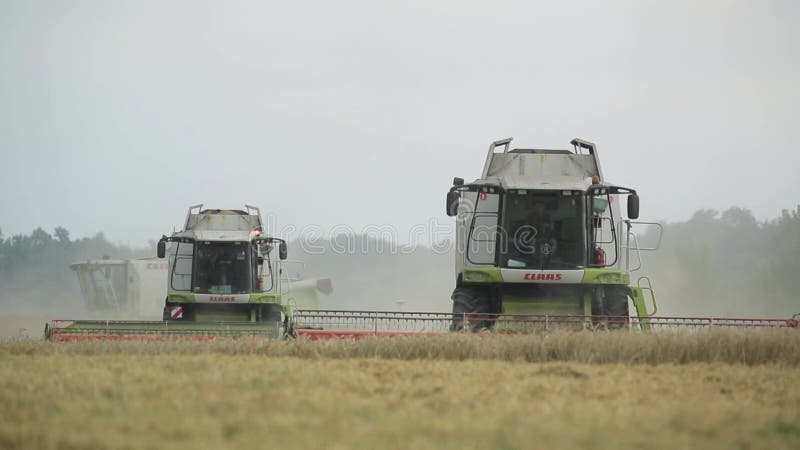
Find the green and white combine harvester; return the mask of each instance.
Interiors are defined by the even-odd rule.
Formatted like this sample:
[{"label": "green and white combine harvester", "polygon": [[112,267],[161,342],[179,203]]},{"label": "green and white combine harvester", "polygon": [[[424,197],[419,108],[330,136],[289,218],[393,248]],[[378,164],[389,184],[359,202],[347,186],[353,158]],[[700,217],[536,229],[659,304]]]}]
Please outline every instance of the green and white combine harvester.
[{"label": "green and white combine harvester", "polygon": [[[292,279],[284,266],[287,255],[287,246],[284,240],[264,235],[259,209],[249,206],[244,210],[203,209],[201,204],[189,209],[183,230],[161,238],[158,244],[158,258],[169,257],[165,264],[152,259],[136,261],[98,260],[77,262],[71,266],[77,273],[90,312],[115,317],[108,320],[53,320],[46,326],[45,337],[57,340],[75,340],[117,338],[144,339],[180,336],[204,339],[216,336],[259,336],[279,338],[292,333],[292,312],[296,307],[319,308],[317,292],[330,293],[332,285],[328,279],[302,280]],[[166,299],[161,295],[161,308],[141,299],[141,273],[147,268],[166,271]],[[136,317],[157,315],[164,320],[115,320],[122,313]]]},{"label": "green and white combine harvester", "polygon": [[[451,330],[515,332],[561,327],[576,328],[597,327],[614,328],[634,326],[641,329],[650,329],[649,317],[657,311],[655,297],[649,278],[640,277],[631,285],[631,272],[641,268],[641,250],[656,250],[661,234],[661,225],[653,222],[635,222],[639,215],[639,198],[635,190],[610,183],[604,179],[595,144],[578,139],[571,140],[572,150],[520,148],[511,149],[511,138],[490,144],[481,177],[469,184],[456,177],[446,199],[446,215],[456,217],[455,272],[452,313],[448,315],[424,314],[441,329],[445,321]],[[301,310],[298,323],[317,321],[320,327],[353,327],[346,321],[370,323],[369,317],[326,317],[333,312],[308,313]],[[640,248],[633,227],[654,227],[655,245],[646,249]],[[372,318],[373,328],[380,329],[393,320],[401,323],[403,314],[378,313]],[[619,200],[627,196],[627,218],[622,216]]]},{"label": "green and white combine harvester", "polygon": [[[648,278],[640,276],[635,284],[631,284],[631,261],[634,256],[637,270],[641,265],[640,250],[633,228],[638,225],[655,227],[660,242],[661,225],[650,222],[634,222],[639,216],[639,198],[635,190],[610,183],[604,178],[596,146],[589,142],[578,139],[571,140],[572,150],[511,148],[511,138],[490,144],[481,178],[467,184],[457,177],[447,196],[447,214],[456,217],[456,286],[452,295],[454,315],[489,314],[488,320],[474,320],[469,323],[456,317],[452,328],[486,329],[504,324],[490,319],[498,315],[522,315],[549,316],[555,322],[582,316],[609,327],[629,324],[630,303],[640,328],[648,328],[646,318],[656,312],[655,296]],[[621,213],[621,196],[627,197],[626,219]]]},{"label": "green and white combine harvester", "polygon": [[[658,249],[663,228],[656,222],[639,222],[639,198],[635,190],[608,182],[603,175],[595,144],[578,139],[571,140],[572,149],[511,148],[511,138],[491,143],[481,177],[469,184],[456,177],[446,197],[446,213],[456,219],[455,278],[451,312],[413,312],[320,310],[316,302],[297,302],[288,296],[290,279],[284,276],[286,241],[263,235],[259,209],[250,206],[243,210],[203,210],[201,205],[189,209],[184,229],[158,241],[158,257],[169,255],[167,292],[162,321],[51,321],[45,329],[46,338],[56,340],[185,337],[204,339],[218,336],[283,338],[289,336],[320,338],[465,332],[526,333],[560,328],[649,330],[653,328],[702,327],[798,327],[798,319],[762,319],[655,316],[657,302],[649,278],[641,276],[632,282],[632,274],[642,267],[641,252]],[[638,227],[649,227],[650,246],[642,247],[634,230]],[[627,207],[622,215],[622,198]]]}]

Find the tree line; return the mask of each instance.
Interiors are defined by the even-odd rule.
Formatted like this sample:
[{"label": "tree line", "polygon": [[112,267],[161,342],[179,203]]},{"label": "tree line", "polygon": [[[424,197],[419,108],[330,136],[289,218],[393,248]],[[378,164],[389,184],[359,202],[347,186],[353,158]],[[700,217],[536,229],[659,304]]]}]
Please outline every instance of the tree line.
[{"label": "tree line", "polygon": [[[770,220],[759,221],[746,209],[734,207],[721,212],[709,209],[697,211],[689,220],[664,224],[663,240],[659,251],[644,255],[644,269],[631,275],[634,283],[640,274],[652,277],[661,313],[675,315],[712,315],[787,316],[800,312],[800,296],[797,292],[798,264],[800,257],[800,205]],[[454,282],[453,255],[422,246],[411,252],[379,252],[374,237],[358,237],[368,241],[367,250],[351,254],[331,252],[309,254],[303,252],[303,246],[289,242],[290,258],[305,263],[305,277],[330,277],[333,281],[334,293],[323,301],[323,306],[331,308],[392,309],[446,311],[450,308],[449,298]],[[108,258],[115,259],[150,257],[155,255],[153,243],[140,249],[112,243],[101,232],[92,237],[71,239],[68,230],[59,226],[51,233],[39,228],[26,235],[4,237],[0,229],[0,313],[37,311],[50,313],[80,311],[83,304],[75,273],[69,269],[69,264],[79,260]],[[643,242],[654,236],[644,235]]]},{"label": "tree line", "polygon": [[665,224],[664,238],[660,250],[646,257],[647,272],[653,276],[664,314],[745,315],[762,317],[791,315],[800,312],[800,295],[797,289],[800,270],[800,205],[793,210],[784,210],[777,218],[759,222],[748,209],[733,207],[721,213],[711,209],[698,210],[688,221]]}]

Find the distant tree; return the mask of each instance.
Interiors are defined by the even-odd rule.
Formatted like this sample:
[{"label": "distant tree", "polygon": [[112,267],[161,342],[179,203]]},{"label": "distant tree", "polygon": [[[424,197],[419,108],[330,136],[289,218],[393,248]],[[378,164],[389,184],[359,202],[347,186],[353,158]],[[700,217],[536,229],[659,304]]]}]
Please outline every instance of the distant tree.
[{"label": "distant tree", "polygon": [[720,220],[739,230],[757,230],[759,225],[756,219],[750,210],[737,207],[731,207],[720,216]]},{"label": "distant tree", "polygon": [[763,233],[766,237],[762,240],[763,245],[759,250],[763,257],[763,261],[759,266],[762,283],[763,292],[768,293],[772,296],[777,295],[793,303],[796,312],[800,313],[800,302],[797,302],[796,285],[798,270],[798,257],[800,253],[800,204],[793,210],[783,210],[780,217],[764,225]]},{"label": "distant tree", "polygon": [[717,210],[711,209],[703,209],[696,211],[686,224],[701,225],[713,225],[716,219],[719,214]]},{"label": "distant tree", "polygon": [[57,240],[61,243],[68,243],[69,241],[69,232],[68,230],[60,226],[55,228],[54,233]]},{"label": "distant tree", "polygon": [[0,227],[0,274],[4,273],[5,268],[6,252],[6,246],[5,242],[3,238],[2,230]]},{"label": "distant tree", "polygon": [[52,236],[40,227],[32,232],[30,239],[32,245],[37,246],[43,246],[49,244],[52,240]]},{"label": "distant tree", "polygon": [[797,259],[800,254],[800,206],[794,211],[784,211],[780,217],[760,223],[748,209],[733,207],[721,213],[708,209],[697,211],[688,221],[665,224],[664,239],[660,250],[648,258],[652,264],[646,265],[648,272],[656,278],[664,313],[676,314],[717,314],[767,316],[779,316],[800,311],[796,298]]}]

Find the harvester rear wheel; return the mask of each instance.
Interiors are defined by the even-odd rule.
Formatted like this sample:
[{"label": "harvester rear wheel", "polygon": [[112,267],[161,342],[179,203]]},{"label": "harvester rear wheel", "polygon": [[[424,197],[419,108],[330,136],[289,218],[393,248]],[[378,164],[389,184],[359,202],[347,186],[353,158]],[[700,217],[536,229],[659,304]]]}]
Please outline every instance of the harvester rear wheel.
[{"label": "harvester rear wheel", "polygon": [[486,294],[480,290],[471,288],[461,287],[457,287],[454,291],[451,297],[453,304],[453,320],[451,326],[451,331],[462,331],[468,329],[473,332],[485,330],[491,328],[491,322],[486,320],[475,320],[465,316],[465,314],[488,314],[490,311],[489,304],[489,300]]}]

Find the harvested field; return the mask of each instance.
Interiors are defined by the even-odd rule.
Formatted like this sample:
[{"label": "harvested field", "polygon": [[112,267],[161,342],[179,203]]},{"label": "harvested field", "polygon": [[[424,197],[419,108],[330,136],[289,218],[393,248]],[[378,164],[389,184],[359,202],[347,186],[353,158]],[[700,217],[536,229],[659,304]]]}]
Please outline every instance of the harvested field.
[{"label": "harvested field", "polygon": [[0,343],[0,448],[217,448],[252,447],[300,449],[319,448],[487,448],[510,449],[539,448],[786,448],[800,448],[800,337],[787,330],[771,332],[709,332],[674,334],[568,333],[539,336],[487,337],[464,335],[320,342],[265,342],[224,341],[207,344],[184,342],[94,342],[63,344],[26,341]]}]

